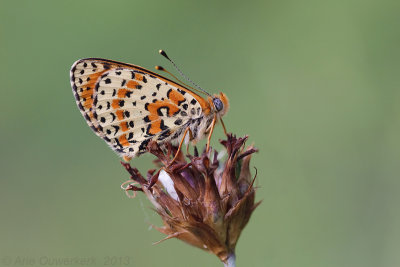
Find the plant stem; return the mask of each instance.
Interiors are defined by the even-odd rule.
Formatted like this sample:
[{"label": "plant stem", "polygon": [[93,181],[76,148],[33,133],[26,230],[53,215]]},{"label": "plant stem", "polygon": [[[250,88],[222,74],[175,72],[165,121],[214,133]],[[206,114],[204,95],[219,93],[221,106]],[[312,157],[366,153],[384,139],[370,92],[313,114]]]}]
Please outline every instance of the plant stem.
[{"label": "plant stem", "polygon": [[231,253],[230,253],[226,261],[226,263],[224,263],[224,267],[236,267],[236,257],[234,252],[233,252]]}]

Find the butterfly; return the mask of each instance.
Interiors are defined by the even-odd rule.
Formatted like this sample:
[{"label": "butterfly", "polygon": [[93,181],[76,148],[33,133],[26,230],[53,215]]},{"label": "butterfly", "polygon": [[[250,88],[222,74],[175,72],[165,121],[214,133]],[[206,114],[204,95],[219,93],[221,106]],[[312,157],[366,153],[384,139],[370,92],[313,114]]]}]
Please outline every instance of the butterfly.
[{"label": "butterfly", "polygon": [[[77,105],[90,128],[100,137],[116,152],[127,161],[146,152],[147,144],[151,141],[155,141],[161,146],[169,142],[181,144],[190,141],[194,144],[208,135],[207,149],[208,149],[212,132],[216,123],[220,120],[226,133],[221,117],[228,111],[229,105],[228,99],[223,92],[212,96],[202,89],[189,88],[179,83],[141,67],[135,65],[99,58],[86,58],[75,61],[70,71],[70,80]],[[164,51],[159,52],[176,66],[174,62],[170,60]],[[206,98],[199,95],[194,90],[207,94]],[[165,70],[161,66],[156,69]],[[176,67],[179,72],[183,75],[180,70]]]}]

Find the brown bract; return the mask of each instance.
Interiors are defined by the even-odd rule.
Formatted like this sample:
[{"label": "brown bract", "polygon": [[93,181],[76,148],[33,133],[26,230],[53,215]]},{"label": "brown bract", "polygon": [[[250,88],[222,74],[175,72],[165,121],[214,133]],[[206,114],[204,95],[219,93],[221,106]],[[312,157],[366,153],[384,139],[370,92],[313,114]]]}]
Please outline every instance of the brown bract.
[{"label": "brown bract", "polygon": [[154,142],[149,143],[148,150],[158,158],[157,163],[160,167],[159,171],[149,170],[145,179],[137,169],[132,167],[127,163],[121,163],[131,175],[131,179],[124,188],[127,191],[141,191],[145,193],[163,220],[164,226],[156,229],[168,236],[164,239],[177,238],[196,247],[206,250],[216,255],[224,262],[235,252],[235,247],[241,232],[249,220],[250,216],[259,203],[255,203],[255,190],[253,186],[255,178],[251,176],[249,166],[251,154],[258,150],[251,146],[245,149],[244,145],[247,137],[237,138],[229,134],[226,140],[220,142],[226,149],[227,156],[224,162],[218,161],[218,153],[212,149],[209,153],[204,153],[199,156],[196,149],[194,155],[188,155],[188,162],[181,152],[175,162],[170,164],[177,147],[169,145],[166,153]]}]

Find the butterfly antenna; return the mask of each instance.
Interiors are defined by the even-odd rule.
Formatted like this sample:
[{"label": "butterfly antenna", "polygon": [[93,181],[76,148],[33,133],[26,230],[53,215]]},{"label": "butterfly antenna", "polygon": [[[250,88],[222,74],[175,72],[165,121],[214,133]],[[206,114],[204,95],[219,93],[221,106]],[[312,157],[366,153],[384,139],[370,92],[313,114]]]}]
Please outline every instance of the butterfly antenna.
[{"label": "butterfly antenna", "polygon": [[154,69],[161,71],[163,71],[167,73],[180,83],[189,88],[197,92],[202,93],[204,92],[202,91],[197,89],[183,82],[170,72],[165,69],[164,67],[158,65],[154,67],[156,68]]},{"label": "butterfly antenna", "polygon": [[191,83],[204,93],[208,95],[208,96],[212,96],[211,95],[195,83],[191,80],[185,75],[182,72],[174,62],[174,61],[170,59],[164,50],[159,50],[159,53],[172,63],[175,68],[180,74],[183,77],[188,81]]}]

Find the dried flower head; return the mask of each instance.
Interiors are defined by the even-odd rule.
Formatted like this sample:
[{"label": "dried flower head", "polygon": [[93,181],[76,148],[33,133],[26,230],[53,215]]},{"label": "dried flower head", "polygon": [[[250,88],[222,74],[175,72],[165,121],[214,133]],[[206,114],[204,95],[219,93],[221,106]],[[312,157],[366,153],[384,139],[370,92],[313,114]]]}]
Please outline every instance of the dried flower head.
[{"label": "dried flower head", "polygon": [[[137,169],[132,167],[127,163],[122,163],[131,176],[131,180],[121,185],[126,192],[133,191],[135,196],[136,191],[144,192],[163,220],[164,226],[156,229],[168,236],[161,241],[171,238],[177,238],[194,246],[210,252],[217,256],[225,263],[234,260],[235,254],[235,247],[241,232],[249,220],[250,216],[259,203],[255,203],[255,191],[253,184],[255,179],[250,174],[249,165],[251,154],[257,151],[251,146],[245,149],[244,145],[247,137],[237,138],[229,134],[226,140],[220,142],[227,149],[220,153],[211,149],[209,153],[204,152],[199,156],[195,148],[195,156],[189,155],[187,162],[181,151],[175,161],[171,162],[177,148],[169,144],[166,153],[154,142],[149,143],[148,150],[159,159],[155,162],[160,167],[159,171],[149,170],[147,174],[147,179],[142,176]],[[227,153],[226,162],[220,162],[220,158],[223,152]]]}]

